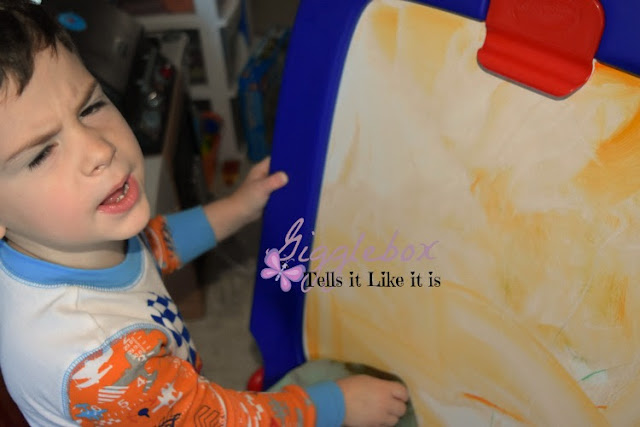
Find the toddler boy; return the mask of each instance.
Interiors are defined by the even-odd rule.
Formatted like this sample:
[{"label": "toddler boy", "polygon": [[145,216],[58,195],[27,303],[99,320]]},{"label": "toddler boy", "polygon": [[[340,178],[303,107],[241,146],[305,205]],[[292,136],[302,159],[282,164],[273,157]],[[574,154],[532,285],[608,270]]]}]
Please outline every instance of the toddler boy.
[{"label": "toddler boy", "polygon": [[360,375],[303,389],[293,385],[278,393],[256,393],[229,391],[199,376],[200,360],[182,319],[161,281],[160,270],[167,273],[190,261],[259,215],[271,192],[286,184],[285,173],[268,174],[268,161],[254,166],[243,185],[232,196],[201,207],[149,221],[149,207],[144,191],[143,159],[138,143],[128,125],[81,62],[68,35],[40,7],[26,0],[0,0],[0,238],[0,365],[9,392],[30,424],[43,426],[110,425],[306,425],[394,425],[403,414],[408,391],[400,384]]}]

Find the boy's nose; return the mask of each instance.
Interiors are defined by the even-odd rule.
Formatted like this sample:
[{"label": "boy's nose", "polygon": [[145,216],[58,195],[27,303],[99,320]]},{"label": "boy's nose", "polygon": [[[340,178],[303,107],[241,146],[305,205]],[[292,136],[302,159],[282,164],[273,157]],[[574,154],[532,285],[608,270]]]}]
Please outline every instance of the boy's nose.
[{"label": "boy's nose", "polygon": [[88,138],[85,142],[83,168],[83,173],[89,176],[99,173],[111,164],[116,153],[116,147],[109,141],[100,137],[93,136]]}]

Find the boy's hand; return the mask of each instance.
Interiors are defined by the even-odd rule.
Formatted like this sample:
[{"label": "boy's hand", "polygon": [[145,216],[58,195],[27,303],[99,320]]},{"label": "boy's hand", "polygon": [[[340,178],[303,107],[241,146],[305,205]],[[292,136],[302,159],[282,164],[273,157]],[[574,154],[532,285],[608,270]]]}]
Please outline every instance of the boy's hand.
[{"label": "boy's hand", "polygon": [[222,240],[234,233],[245,225],[259,218],[269,197],[272,192],[286,185],[288,178],[284,172],[278,172],[268,175],[270,161],[268,157],[252,167],[244,181],[236,191],[229,196],[211,203],[204,207],[205,212],[218,241]]},{"label": "boy's hand", "polygon": [[365,375],[355,375],[335,381],[343,392],[346,410],[344,425],[351,427],[360,426],[364,427],[373,426],[395,426],[406,411],[406,403],[409,397],[407,388],[399,382],[384,380]]},{"label": "boy's hand", "polygon": [[259,218],[265,205],[271,193],[276,190],[284,186],[288,181],[287,175],[283,172],[277,172],[271,175],[268,174],[270,163],[270,158],[269,156],[252,167],[244,181],[241,185],[230,197],[238,206],[239,214],[245,217],[246,224]]}]

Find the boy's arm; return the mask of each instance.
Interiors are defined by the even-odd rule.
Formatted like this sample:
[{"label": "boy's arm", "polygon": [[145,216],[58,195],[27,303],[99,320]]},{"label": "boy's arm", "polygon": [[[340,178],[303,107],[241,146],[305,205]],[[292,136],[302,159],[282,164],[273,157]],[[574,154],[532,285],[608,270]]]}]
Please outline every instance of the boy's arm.
[{"label": "boy's arm", "polygon": [[145,238],[163,274],[169,274],[212,248],[220,241],[228,237],[250,222],[259,218],[271,193],[286,184],[287,176],[281,171],[268,176],[269,157],[254,166],[241,186],[231,195],[203,206],[172,214],[152,218],[144,232]]},{"label": "boy's arm", "polygon": [[[111,341],[101,349],[81,359],[65,377],[68,381],[65,387],[68,392],[66,410],[71,418],[80,425],[104,425],[116,423],[123,425],[167,425],[202,426],[219,425],[242,426],[308,426],[321,425],[325,426],[340,425],[344,418],[344,402],[340,389],[334,384],[323,390],[310,390],[309,394],[297,386],[287,386],[282,392],[269,393],[239,392],[225,389],[201,377],[190,363],[171,354],[169,348],[170,342],[164,333],[154,328],[133,330]],[[310,396],[314,394],[322,396],[318,409]],[[318,411],[322,412],[324,421],[315,417]]]},{"label": "boy's arm", "polygon": [[65,403],[64,412],[78,425],[85,426],[118,424],[122,425],[229,426],[253,426],[257,427],[304,426],[332,427],[341,425],[354,426],[368,426],[372,425],[393,426],[405,412],[408,395],[407,389],[399,383],[361,375],[349,377],[333,382],[320,383],[305,390],[295,385],[286,386],[282,391],[271,393],[242,392],[225,389],[200,376],[192,364],[171,354],[169,341],[164,333],[155,328],[133,329],[116,337],[102,348],[82,358],[70,368],[64,378]]}]

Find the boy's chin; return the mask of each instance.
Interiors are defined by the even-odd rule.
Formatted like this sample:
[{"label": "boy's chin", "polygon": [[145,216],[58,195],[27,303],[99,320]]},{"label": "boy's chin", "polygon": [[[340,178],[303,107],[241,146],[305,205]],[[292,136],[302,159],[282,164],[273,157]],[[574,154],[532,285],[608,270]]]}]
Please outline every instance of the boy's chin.
[{"label": "boy's chin", "polygon": [[131,212],[122,223],[118,224],[110,230],[104,230],[109,235],[107,240],[114,241],[125,241],[140,234],[146,227],[150,219],[150,209],[148,201],[144,198],[139,202],[134,211]]},{"label": "boy's chin", "polygon": [[136,210],[133,214],[128,220],[122,236],[119,240],[127,240],[141,233],[150,221],[150,209],[149,204],[146,198],[144,198],[139,202],[139,206],[136,207]]}]

